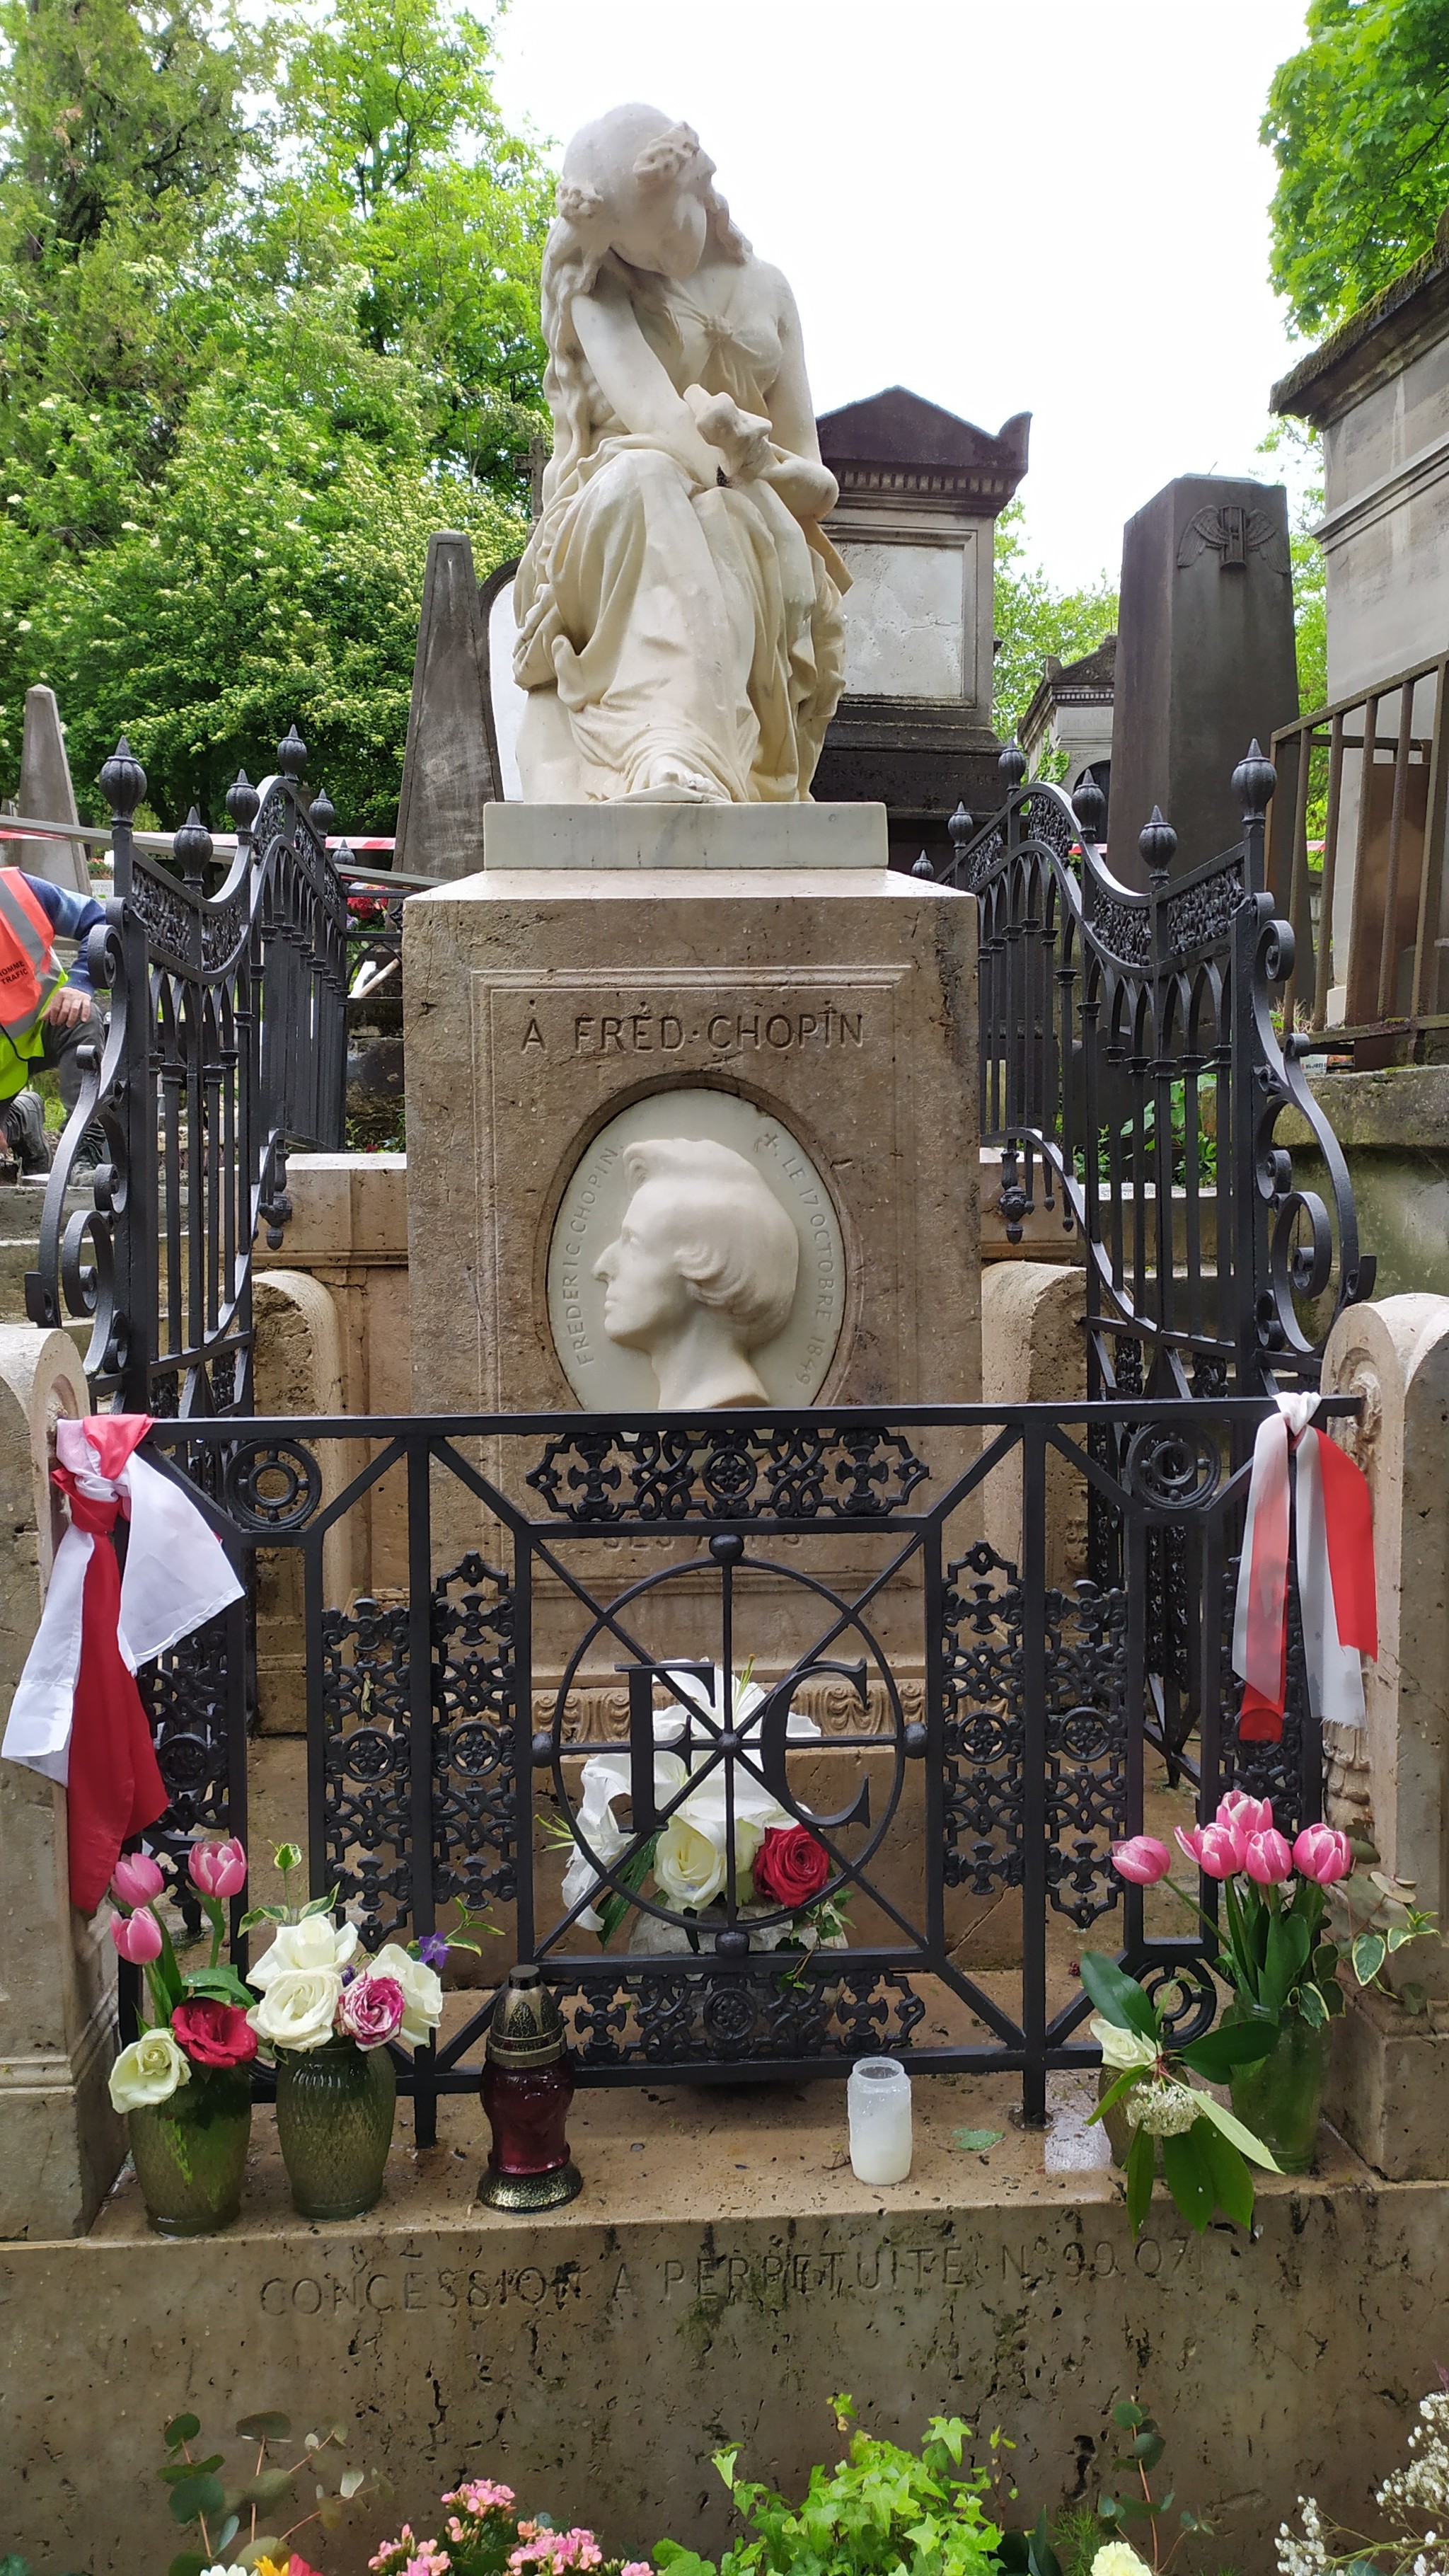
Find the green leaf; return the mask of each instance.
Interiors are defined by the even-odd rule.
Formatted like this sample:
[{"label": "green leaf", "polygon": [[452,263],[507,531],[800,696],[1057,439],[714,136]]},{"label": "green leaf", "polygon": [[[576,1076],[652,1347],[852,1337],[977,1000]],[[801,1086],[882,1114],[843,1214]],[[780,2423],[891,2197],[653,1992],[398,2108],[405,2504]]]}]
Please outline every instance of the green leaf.
[{"label": "green leaf", "polygon": [[1296,1989],[1295,2000],[1298,2013],[1308,2026],[1315,2029],[1325,2027],[1329,2018],[1329,2007],[1318,1987],[1310,1982],[1305,1982]]},{"label": "green leaf", "polygon": [[332,1912],[339,1903],[340,1889],[335,1886],[327,1895],[312,1899],[300,1909],[299,1919],[303,1920]]},{"label": "green leaf", "polygon": [[[1205,2124],[1195,2121],[1192,2130],[1163,2138],[1164,2176],[1170,2193],[1178,2209],[1197,2233],[1202,2234],[1210,2222],[1215,2204],[1211,2176],[1197,2143],[1196,2131]],[[1154,2460],[1144,2460],[1144,2466],[1151,2468],[1164,2446],[1159,2436]]]},{"label": "green leaf", "polygon": [[299,1846],[291,1842],[283,1842],[274,1851],[274,1864],[279,1874],[285,1876],[302,1865],[303,1854]]},{"label": "green leaf", "polygon": [[[1134,2440],[1132,2447],[1134,2457],[1145,2472],[1150,2473],[1160,2461],[1165,2449],[1165,2439],[1156,2428],[1142,2430]],[[1191,2132],[1187,2137],[1178,2143],[1190,2143]]]},{"label": "green leaf", "polygon": [[1098,2518],[1107,2523],[1115,2523],[1120,2519],[1121,2507],[1117,2499],[1104,2495],[1099,2501],[1097,2508]]},{"label": "green leaf", "polygon": [[1312,1972],[1315,1980],[1323,1986],[1335,1981],[1339,1957],[1337,1946],[1332,1942],[1324,1942],[1314,1950],[1312,1958]]},{"label": "green leaf", "polygon": [[225,2491],[219,2478],[212,2472],[185,2480],[173,2488],[169,2500],[171,2514],[182,2526],[200,2516],[216,2513],[225,2503]]},{"label": "green leaf", "polygon": [[983,2153],[1001,2141],[1005,2133],[991,2129],[961,2128],[952,2132],[954,2143],[966,2153]]},{"label": "green leaf", "polygon": [[223,2454],[217,2453],[204,2460],[184,2461],[173,2461],[164,2466],[158,2473],[163,2480],[173,2486],[199,2475],[214,2473],[223,2466]]},{"label": "green leaf", "polygon": [[264,2468],[238,2486],[231,2500],[239,2506],[254,2505],[265,2507],[278,2503],[291,2492],[301,2463],[289,2467],[281,2466]]},{"label": "green leaf", "polygon": [[366,2482],[366,2471],[355,2467],[344,2470],[339,2481],[339,2492],[344,2500],[350,2500]]},{"label": "green leaf", "polygon": [[[201,2552],[194,2551],[182,2551],[171,2560],[166,2576],[203,2576],[208,2562]],[[3,2562],[0,2562],[0,2576],[3,2576]]]},{"label": "green leaf", "polygon": [[1122,2431],[1135,2431],[1147,2421],[1145,2410],[1132,2401],[1120,2401],[1111,2409],[1111,2420]]},{"label": "green leaf", "polygon": [[175,2449],[195,2439],[200,2433],[200,2421],[194,2414],[184,2413],[172,2419],[164,2428],[163,2439],[168,2449]]},{"label": "green leaf", "polygon": [[1386,1953],[1386,1943],[1382,1935],[1363,1931],[1354,1938],[1351,1948],[1351,1960],[1355,1976],[1361,1988],[1368,1986],[1382,1967]]},{"label": "green leaf", "polygon": [[1263,2001],[1272,2012],[1280,2012],[1307,1961],[1311,1944],[1311,1935],[1307,1923],[1292,1914],[1268,1914],[1263,1991]]},{"label": "green leaf", "polygon": [[185,1980],[188,1995],[216,2000],[246,2008],[254,2006],[257,2000],[255,1993],[244,1983],[233,1969],[224,1966],[187,1972]]},{"label": "green leaf", "polygon": [[1085,1950],[1079,1959],[1081,1981],[1096,2009],[1112,2024],[1154,2040],[1160,2035],[1157,2011],[1141,1986],[1103,1954]]},{"label": "green leaf", "polygon": [[1151,2071],[1145,2068],[1133,2068],[1124,2071],[1099,2098],[1088,2119],[1088,2126],[1096,2122]]},{"label": "green leaf", "polygon": [[1274,2172],[1280,2171],[1269,2149],[1228,2110],[1209,2095],[1200,2096],[1200,2115],[1211,2122],[1240,2153],[1264,2169]]},{"label": "green leaf", "polygon": [[1151,2201],[1155,2158],[1153,2138],[1140,2128],[1134,2131],[1126,2168],[1126,2192],[1128,2213],[1134,2239],[1139,2232]]},{"label": "green leaf", "polygon": [[1271,2052],[1279,2036],[1278,2021],[1255,2018],[1245,2022],[1225,2024],[1174,2053],[1179,2060],[1206,2081],[1218,2083],[1226,2082],[1234,2067],[1262,2059]]},{"label": "green leaf", "polygon": [[286,2440],[291,2435],[291,2418],[283,2412],[266,2411],[250,2415],[237,2421],[235,2431],[238,2438],[248,2441]]},{"label": "green leaf", "polygon": [[248,1909],[240,1919],[240,1931],[247,1932],[266,1922],[281,1924],[288,1920],[287,1909],[276,1904],[259,1904]]},{"label": "green leaf", "polygon": [[223,2559],[226,2550],[240,2528],[239,2517],[233,2512],[228,2517],[215,2537],[214,2546],[219,2560]]},{"label": "green leaf", "polygon": [[622,1886],[616,1885],[597,1907],[600,1919],[599,1944],[605,1947],[632,1908],[630,1895],[624,1891],[640,1889],[653,1868],[659,1837],[656,1833],[648,1838],[637,1851],[629,1855],[614,1874]]}]

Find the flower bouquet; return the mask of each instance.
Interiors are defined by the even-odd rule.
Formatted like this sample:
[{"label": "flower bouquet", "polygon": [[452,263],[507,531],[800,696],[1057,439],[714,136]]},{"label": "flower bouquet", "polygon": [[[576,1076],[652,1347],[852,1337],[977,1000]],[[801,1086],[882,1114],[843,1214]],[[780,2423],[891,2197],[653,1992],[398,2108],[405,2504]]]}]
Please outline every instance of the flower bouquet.
[{"label": "flower bouquet", "polygon": [[[755,1772],[736,1762],[733,1772],[732,1828],[726,1800],[724,1763],[712,1760],[713,1738],[725,1729],[723,1677],[716,1678],[702,1739],[693,1731],[702,1712],[676,1701],[655,1716],[655,1805],[672,1810],[658,1832],[637,1840],[614,1811],[631,1793],[630,1761],[620,1753],[590,1756],[582,1766],[577,1832],[561,1823],[556,1840],[571,1851],[562,1886],[566,1906],[581,1904],[578,1919],[605,1947],[632,1908],[637,1912],[629,1947],[643,1954],[711,1950],[724,1923],[732,1860],[737,1919],[749,1929],[752,1947],[767,1951],[846,1947],[846,1916],[838,1895],[826,1893],[834,1873],[826,1847],[773,1797]],[[766,1697],[747,1669],[731,1678],[731,1723],[749,1758],[760,1761],[758,1736]],[[797,1740],[819,1740],[819,1727],[807,1715],[791,1710],[787,1734]],[[647,1896],[651,1886],[657,1902],[682,1920],[675,1922],[632,1905],[632,1890]],[[591,1899],[601,1884],[600,1866],[611,1869],[616,1884],[596,1908]]]},{"label": "flower bouquet", "polygon": [[115,2060],[108,2079],[112,2105],[127,2117],[131,2152],[152,2228],[166,2235],[211,2233],[237,2216],[250,2132],[251,2067],[258,2045],[246,2011],[251,1999],[233,1968],[220,1960],[225,1933],[224,1904],[244,1887],[248,1862],[239,1841],[193,1843],[187,1867],[210,1926],[210,1956],[203,1967],[181,1970],[169,1930],[156,1908],[168,1884],[158,1861],[144,1851],[120,1859],[113,1877],[111,1935],[120,1957],[143,1970],[151,2017]]},{"label": "flower bouquet", "polygon": [[350,2218],[373,2206],[381,2191],[395,2114],[396,2084],[389,2043],[429,2044],[442,2016],[442,1988],[438,1969],[450,1946],[478,1946],[463,1936],[428,1935],[405,1948],[389,1943],[368,1964],[358,1961],[359,1935],[355,1924],[332,1921],[337,1891],[299,1905],[290,1898],[290,1878],[303,1865],[300,1847],[286,1842],[274,1854],[284,1891],[282,1904],[257,1906],[243,1918],[243,1930],[268,1921],[276,1926],[273,1941],[247,1979],[262,1996],[247,2015],[256,2040],[276,2062],[278,2135],[295,2207],[306,2218]]},{"label": "flower bouquet", "polygon": [[573,2576],[573,2571],[601,2576],[655,2576],[650,2563],[607,2557],[593,2532],[582,2526],[559,2530],[546,2520],[518,2514],[514,2490],[500,2482],[476,2477],[443,2495],[441,2503],[448,2516],[438,2536],[419,2538],[408,2523],[368,2561],[372,2576]]},{"label": "flower bouquet", "polygon": [[1091,2117],[1096,2122],[1121,2104],[1130,2138],[1126,2159],[1126,2203],[1135,2238],[1150,2204],[1160,2149],[1163,2176],[1174,2203],[1198,2233],[1205,2231],[1216,2210],[1243,2227],[1250,2227],[1255,2197],[1249,2163],[1277,2172],[1273,2153],[1238,2117],[1188,2080],[1194,2075],[1213,2085],[1230,2081],[1235,2069],[1267,2053],[1274,2045],[1275,2025],[1259,2022],[1220,2027],[1181,2047],[1174,2045],[1162,2010],[1136,1981],[1104,1955],[1088,1951],[1079,1960],[1081,1980],[1096,2008],[1088,2028],[1102,2048],[1103,2069],[1112,2079]]},{"label": "flower bouquet", "polygon": [[1212,1823],[1175,1836],[1181,1851],[1223,1889],[1223,1921],[1214,1925],[1195,1902],[1168,1880],[1172,1854],[1154,1837],[1139,1836],[1113,1849],[1117,1874],[1139,1886],[1167,1881],[1173,1894],[1203,1920],[1219,1945],[1215,1972],[1234,1992],[1226,2026],[1256,2023],[1273,2031],[1272,2047],[1240,2063],[1229,2080],[1235,2110],[1271,2147],[1282,2171],[1303,2173],[1312,2163],[1327,2071],[1327,2024],[1347,2008],[1338,1970],[1347,1963],[1361,1988],[1377,1982],[1390,1954],[1433,1929],[1433,1917],[1415,1908],[1412,1888],[1375,1869],[1358,1869],[1349,1837],[1321,1822],[1304,1827],[1292,1844],[1274,1825],[1271,1803],[1234,1790],[1222,1799]]}]

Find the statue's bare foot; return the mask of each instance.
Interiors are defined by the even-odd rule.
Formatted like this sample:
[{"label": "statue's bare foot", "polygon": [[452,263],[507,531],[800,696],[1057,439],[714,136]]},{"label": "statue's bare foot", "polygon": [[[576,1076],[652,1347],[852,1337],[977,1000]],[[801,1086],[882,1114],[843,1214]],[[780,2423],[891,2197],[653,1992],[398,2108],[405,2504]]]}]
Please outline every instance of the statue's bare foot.
[{"label": "statue's bare foot", "polygon": [[716,783],[677,760],[662,758],[651,765],[645,783],[627,793],[617,801],[628,803],[641,802],[729,802]]}]

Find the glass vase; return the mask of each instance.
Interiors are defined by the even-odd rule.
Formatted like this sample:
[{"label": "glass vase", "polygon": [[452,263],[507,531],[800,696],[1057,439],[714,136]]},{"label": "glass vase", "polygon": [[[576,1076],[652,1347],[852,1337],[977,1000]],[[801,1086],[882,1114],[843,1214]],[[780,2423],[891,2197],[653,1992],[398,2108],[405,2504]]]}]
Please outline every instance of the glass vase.
[{"label": "glass vase", "polygon": [[208,2069],[193,2065],[190,2079],[164,2104],[132,2110],[128,2115],[130,2149],[152,2229],[165,2236],[186,2237],[216,2232],[238,2216],[249,2141],[252,2105],[250,2067]]},{"label": "glass vase", "polygon": [[348,2037],[335,2036],[313,2051],[277,2049],[276,2104],[278,2137],[297,2213],[310,2219],[345,2219],[370,2210],[381,2193],[395,2116],[396,2086],[393,2062],[386,2046],[363,2051]]},{"label": "glass vase", "polygon": [[[1267,2146],[1282,2172],[1301,2175],[1312,2168],[1328,2068],[1329,2028],[1315,2028],[1295,2014],[1284,2016],[1275,2045],[1266,2057],[1234,2071],[1230,2078],[1230,2099],[1235,2116]],[[1248,2017],[1235,2011],[1226,2017],[1237,2021]]]}]

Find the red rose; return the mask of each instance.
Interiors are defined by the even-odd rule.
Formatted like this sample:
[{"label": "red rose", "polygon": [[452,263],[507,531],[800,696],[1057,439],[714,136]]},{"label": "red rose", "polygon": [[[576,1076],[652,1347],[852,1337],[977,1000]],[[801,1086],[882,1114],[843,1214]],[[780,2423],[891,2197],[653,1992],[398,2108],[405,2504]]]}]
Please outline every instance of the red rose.
[{"label": "red rose", "polygon": [[230,2068],[252,2060],[257,2053],[257,2039],[243,2008],[211,1999],[198,1999],[175,2006],[170,2023],[175,2039],[190,2059],[198,2065],[215,2068]]},{"label": "red rose", "polygon": [[754,1880],[757,1893],[795,1911],[806,1907],[821,1893],[832,1872],[827,1850],[803,1825],[767,1829],[754,1862]]}]

